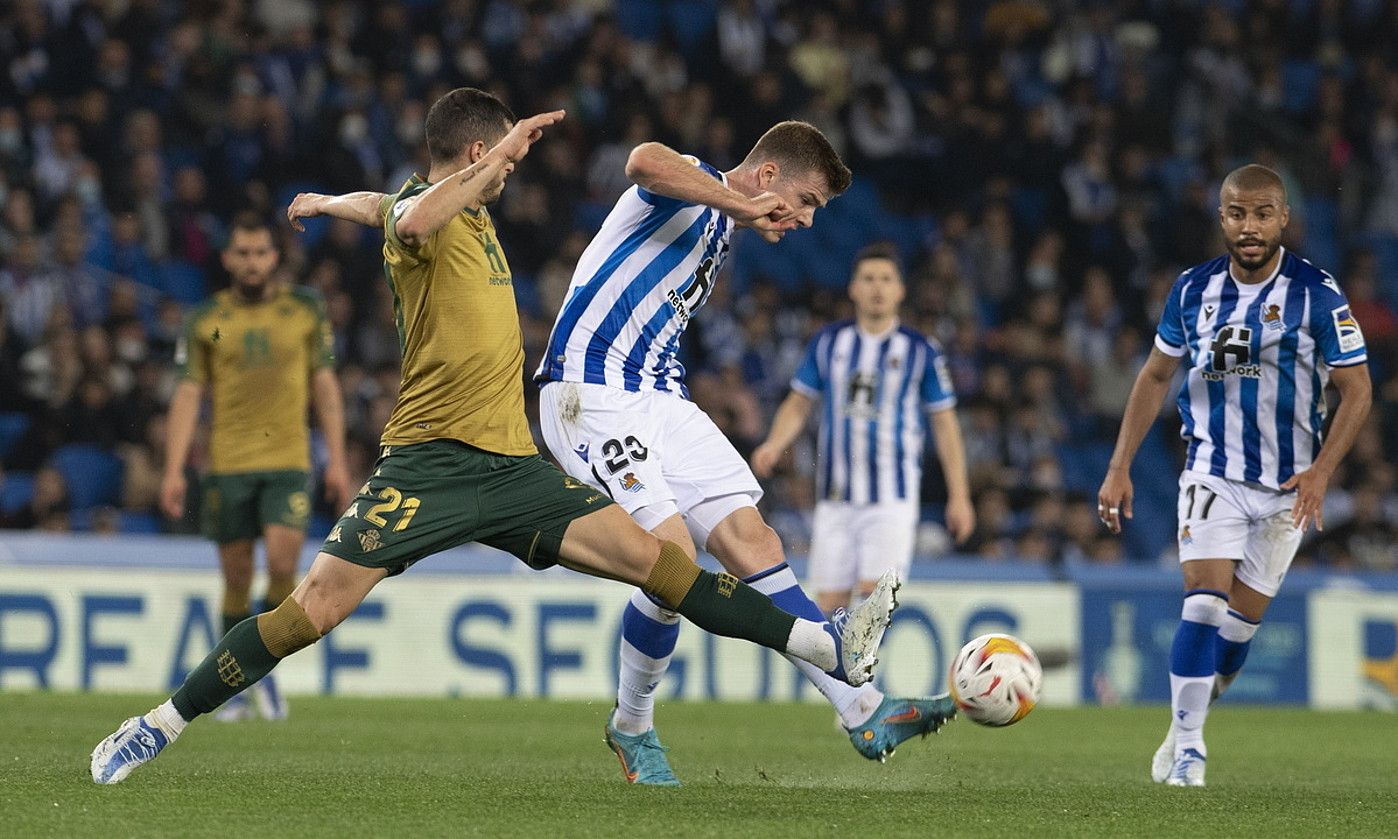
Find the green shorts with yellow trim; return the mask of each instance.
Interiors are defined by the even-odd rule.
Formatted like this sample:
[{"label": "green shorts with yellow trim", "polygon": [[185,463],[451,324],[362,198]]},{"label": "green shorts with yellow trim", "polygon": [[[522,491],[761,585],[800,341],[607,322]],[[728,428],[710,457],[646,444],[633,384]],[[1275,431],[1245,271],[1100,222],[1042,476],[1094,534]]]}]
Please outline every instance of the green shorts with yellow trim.
[{"label": "green shorts with yellow trim", "polygon": [[227,474],[208,474],[203,480],[202,530],[207,537],[219,544],[259,538],[267,525],[278,525],[304,531],[307,526],[311,509],[309,493],[309,473],[299,470],[278,470]]},{"label": "green shorts with yellow trim", "polygon": [[369,479],[327,538],[320,550],[362,566],[386,569],[390,575],[400,574],[419,559],[465,543],[477,542],[509,552],[533,568],[542,569],[557,564],[564,533],[571,522],[612,503],[606,495],[571,478],[539,456],[508,456],[487,452],[453,440],[436,440],[411,445],[385,447]]}]

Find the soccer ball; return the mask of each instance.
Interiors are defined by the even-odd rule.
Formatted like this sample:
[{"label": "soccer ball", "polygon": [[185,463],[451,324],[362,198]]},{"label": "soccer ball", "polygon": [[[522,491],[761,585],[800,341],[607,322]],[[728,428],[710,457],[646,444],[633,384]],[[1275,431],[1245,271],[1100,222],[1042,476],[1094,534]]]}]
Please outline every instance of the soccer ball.
[{"label": "soccer ball", "polygon": [[1035,654],[1027,644],[1012,636],[1004,634],[986,634],[972,640],[961,649],[951,666],[948,678],[951,696],[960,712],[976,723],[989,726],[1007,726],[1024,718],[1037,705],[1042,681],[1042,668]]}]

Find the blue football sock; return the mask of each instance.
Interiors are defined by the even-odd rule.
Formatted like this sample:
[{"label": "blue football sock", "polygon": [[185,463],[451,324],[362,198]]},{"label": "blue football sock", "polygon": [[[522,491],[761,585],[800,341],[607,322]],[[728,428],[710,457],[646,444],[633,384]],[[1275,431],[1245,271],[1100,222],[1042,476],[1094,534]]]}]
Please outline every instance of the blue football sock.
[{"label": "blue football sock", "polygon": [[653,726],[655,692],[676,647],[679,631],[679,614],[660,605],[637,588],[624,610],[619,655],[619,680],[616,711],[613,721],[619,730],[631,734],[641,733]]}]

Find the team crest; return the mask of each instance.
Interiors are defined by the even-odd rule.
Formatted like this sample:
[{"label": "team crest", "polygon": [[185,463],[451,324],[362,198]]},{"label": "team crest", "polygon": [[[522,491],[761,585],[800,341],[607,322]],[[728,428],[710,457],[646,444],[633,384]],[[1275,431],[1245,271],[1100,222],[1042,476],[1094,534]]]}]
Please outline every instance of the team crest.
[{"label": "team crest", "polygon": [[1189,525],[1185,525],[1180,532],[1179,541],[1182,546],[1187,546],[1193,544],[1193,539]]},{"label": "team crest", "polygon": [[887,364],[889,370],[894,371],[899,370],[902,358],[898,356],[893,356],[888,359]]},{"label": "team crest", "polygon": [[1284,323],[1282,319],[1279,305],[1275,304],[1271,304],[1265,307],[1265,311],[1262,318],[1263,322],[1268,328],[1278,331],[1284,330]]},{"label": "team crest", "polygon": [[1365,343],[1360,327],[1353,317],[1349,306],[1345,305],[1332,310],[1332,317],[1334,324],[1340,352],[1347,353],[1363,348]]},{"label": "team crest", "polygon": [[361,545],[362,550],[366,553],[370,552],[382,546],[381,532],[376,529],[369,529],[359,532],[357,535]]},{"label": "team crest", "polygon": [[620,483],[623,490],[634,493],[643,490],[646,486],[631,472],[627,472],[621,479]]},{"label": "team crest", "polygon": [[216,661],[217,674],[226,685],[236,688],[245,683],[245,676],[239,663],[230,650],[224,650]]}]

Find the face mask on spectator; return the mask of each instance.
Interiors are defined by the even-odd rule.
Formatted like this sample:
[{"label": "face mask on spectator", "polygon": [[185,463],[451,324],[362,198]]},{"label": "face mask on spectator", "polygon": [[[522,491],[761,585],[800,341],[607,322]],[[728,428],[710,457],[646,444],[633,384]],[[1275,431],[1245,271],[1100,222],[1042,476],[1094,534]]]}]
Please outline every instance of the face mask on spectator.
[{"label": "face mask on spectator", "polygon": [[138,364],[146,358],[146,342],[140,338],[121,338],[115,344],[116,355],[124,362],[131,365]]},{"label": "face mask on spectator", "polygon": [[400,141],[404,146],[413,147],[423,138],[423,120],[419,117],[415,118],[400,120],[396,128],[396,133]]},{"label": "face mask on spectator", "polygon": [[81,177],[74,182],[73,191],[81,203],[91,205],[101,200],[101,185],[95,178],[87,177]]},{"label": "face mask on spectator", "polygon": [[342,144],[347,147],[356,145],[365,139],[367,135],[367,121],[362,114],[353,113],[345,116],[340,125],[339,137]]},{"label": "face mask on spectator", "polygon": [[435,76],[442,64],[442,59],[440,51],[435,49],[417,49],[413,57],[413,68],[419,76],[426,77]]}]

